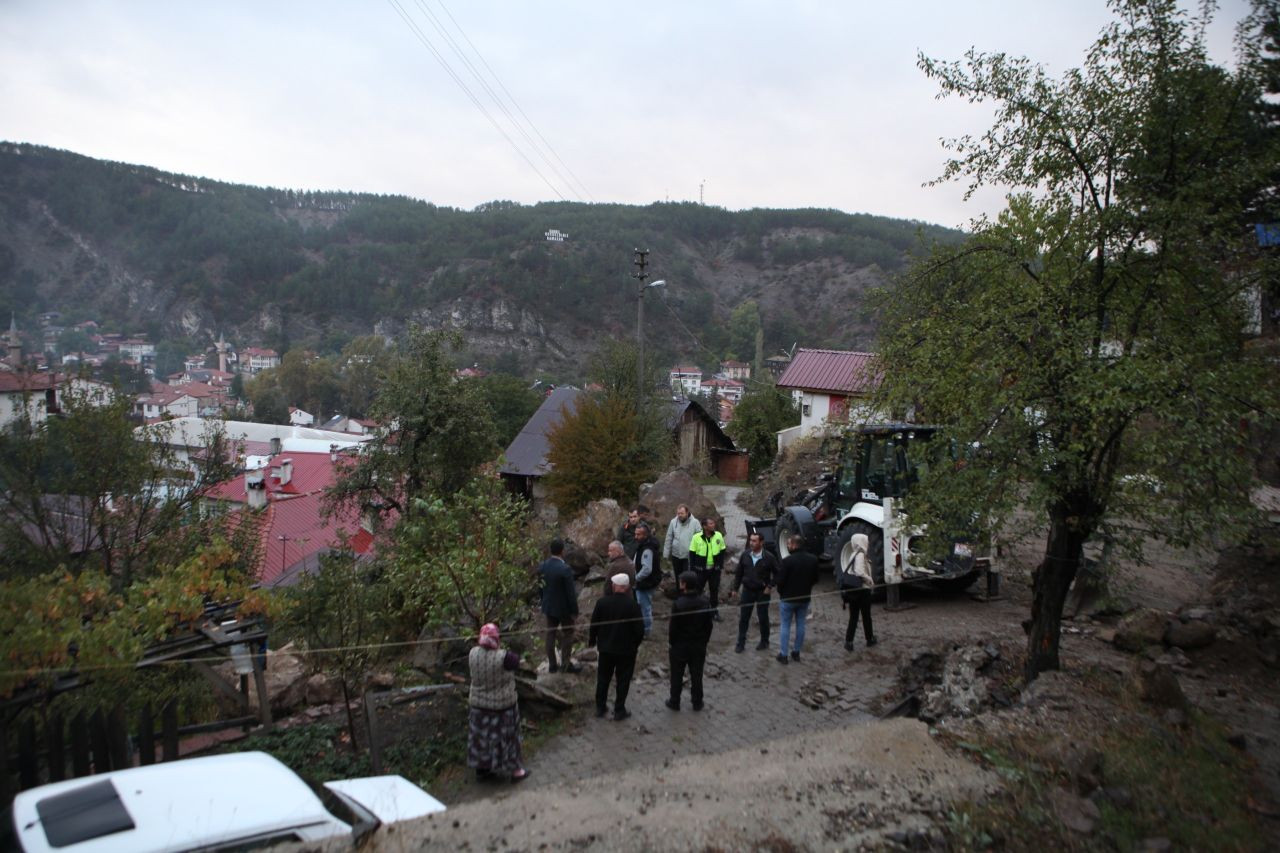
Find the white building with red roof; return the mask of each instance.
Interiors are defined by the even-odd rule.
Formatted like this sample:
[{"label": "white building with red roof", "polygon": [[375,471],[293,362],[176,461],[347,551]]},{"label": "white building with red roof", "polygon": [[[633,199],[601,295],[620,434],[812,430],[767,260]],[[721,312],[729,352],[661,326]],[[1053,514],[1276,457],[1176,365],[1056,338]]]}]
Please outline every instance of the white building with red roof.
[{"label": "white building with red roof", "polygon": [[702,392],[702,369],[695,365],[682,364],[674,366],[669,372],[669,382],[674,393],[681,394],[690,398],[694,397]]},{"label": "white building with red roof", "polygon": [[798,349],[777,382],[779,390],[790,391],[800,409],[801,425],[779,433],[779,449],[798,438],[822,432],[829,428],[867,419],[873,414],[870,403],[871,396],[879,385],[881,377],[876,367],[874,353],[819,349]]},{"label": "white building with red roof", "polygon": [[254,375],[264,370],[278,367],[282,361],[280,355],[273,349],[253,347],[246,347],[238,353],[239,361],[242,367],[243,372]]}]

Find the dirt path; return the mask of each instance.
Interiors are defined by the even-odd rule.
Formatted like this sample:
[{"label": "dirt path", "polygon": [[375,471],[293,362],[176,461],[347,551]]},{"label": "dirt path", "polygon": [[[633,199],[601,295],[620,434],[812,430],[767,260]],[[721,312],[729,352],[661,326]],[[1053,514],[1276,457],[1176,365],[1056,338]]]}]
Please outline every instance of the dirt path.
[{"label": "dirt path", "polygon": [[[708,760],[694,756],[661,761],[601,777],[582,778],[539,789],[524,789],[500,802],[474,802],[390,831],[381,830],[364,850],[539,850],[562,849],[640,850],[837,849],[881,848],[891,839],[916,850],[944,843],[935,826],[954,798],[980,796],[996,784],[991,774],[942,751],[919,721],[896,720],[859,726],[847,726],[750,744]],[[615,735],[621,742],[635,735],[614,728]]]}]

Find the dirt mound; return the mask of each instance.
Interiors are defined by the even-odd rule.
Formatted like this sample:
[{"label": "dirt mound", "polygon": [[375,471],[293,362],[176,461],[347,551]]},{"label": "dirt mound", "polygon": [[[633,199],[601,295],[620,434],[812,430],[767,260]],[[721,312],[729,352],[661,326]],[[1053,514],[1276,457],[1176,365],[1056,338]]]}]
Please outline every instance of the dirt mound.
[{"label": "dirt mound", "polygon": [[770,500],[775,494],[781,493],[784,505],[794,503],[796,495],[817,483],[824,472],[834,472],[837,462],[838,443],[815,437],[800,441],[792,445],[763,472],[749,491],[744,491],[738,500],[739,505],[753,515],[772,516]]}]

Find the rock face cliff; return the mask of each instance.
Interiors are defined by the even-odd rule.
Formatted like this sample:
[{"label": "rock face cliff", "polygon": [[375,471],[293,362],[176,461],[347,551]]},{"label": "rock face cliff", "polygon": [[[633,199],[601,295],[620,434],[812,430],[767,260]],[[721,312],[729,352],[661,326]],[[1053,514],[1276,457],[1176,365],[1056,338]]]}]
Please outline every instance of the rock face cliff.
[{"label": "rock face cliff", "polygon": [[[762,324],[768,351],[793,345],[868,346],[875,332],[863,296],[885,285],[919,240],[955,239],[951,232],[920,224],[830,211],[728,211],[688,204],[661,204],[642,208],[613,205],[494,203],[466,212],[404,198],[305,193],[229,185],[6,142],[0,147],[0,313],[14,312],[21,320],[57,310],[68,320],[94,319],[125,332],[146,331],[154,338],[208,343],[221,333],[240,344],[324,347],[359,334],[399,335],[409,324],[460,331],[476,359],[516,358],[525,370],[568,371],[604,339],[634,336],[636,280],[631,277],[632,246],[649,247],[649,279],[666,278],[668,286],[646,296],[646,338],[657,357],[707,361],[751,349],[754,335],[749,321],[730,322],[735,310],[752,300],[759,309],[746,319]],[[570,235],[566,242],[548,242],[542,235],[553,227]]]}]

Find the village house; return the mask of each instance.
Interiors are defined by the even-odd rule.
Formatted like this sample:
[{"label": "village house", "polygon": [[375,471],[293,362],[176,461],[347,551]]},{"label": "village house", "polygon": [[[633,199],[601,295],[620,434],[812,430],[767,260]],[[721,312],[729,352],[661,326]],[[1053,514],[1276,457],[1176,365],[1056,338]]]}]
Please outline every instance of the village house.
[{"label": "village house", "polygon": [[203,494],[206,512],[227,516],[228,524],[239,530],[247,529],[256,546],[254,576],[263,586],[279,586],[294,583],[301,574],[317,570],[320,556],[345,547],[357,555],[370,554],[374,545],[373,528],[361,522],[357,510],[340,510],[328,516],[325,512],[325,494],[337,481],[341,453],[335,449],[327,452],[289,451],[268,447],[265,453],[245,454],[243,471],[232,479],[216,485]]},{"label": "village house", "polygon": [[309,427],[314,425],[315,421],[315,416],[297,407],[289,406],[289,419],[291,425]]},{"label": "village house", "polygon": [[[562,386],[552,391],[507,448],[500,474],[509,491],[533,500],[537,506],[546,500],[546,492],[542,479],[552,470],[547,458],[549,451],[549,433],[573,407],[583,391],[569,386]],[[734,481],[745,480],[747,475],[747,460],[744,452],[738,451],[717,422],[696,402],[686,399],[672,402],[667,421],[677,452],[676,464],[689,470]]]},{"label": "village house", "polygon": [[669,373],[669,382],[673,393],[687,397],[694,397],[701,393],[702,387],[702,370],[695,365],[686,365],[673,366]]},{"label": "village house", "polygon": [[741,401],[746,388],[742,382],[732,379],[714,378],[701,382],[702,392],[707,395],[731,401],[735,405]]},{"label": "village house", "polygon": [[255,375],[261,371],[278,367],[281,362],[280,355],[272,349],[253,347],[247,347],[238,353],[242,371],[250,375]]},{"label": "village house", "polygon": [[733,360],[726,360],[721,362],[718,377],[745,382],[749,380],[751,376],[751,365],[745,362]]},{"label": "village house", "polygon": [[778,432],[779,451],[800,438],[824,432],[829,428],[863,420],[871,415],[870,398],[881,378],[874,368],[874,354],[863,352],[816,349],[798,349],[777,382],[778,390],[790,392],[800,410],[801,420],[800,425]]}]

